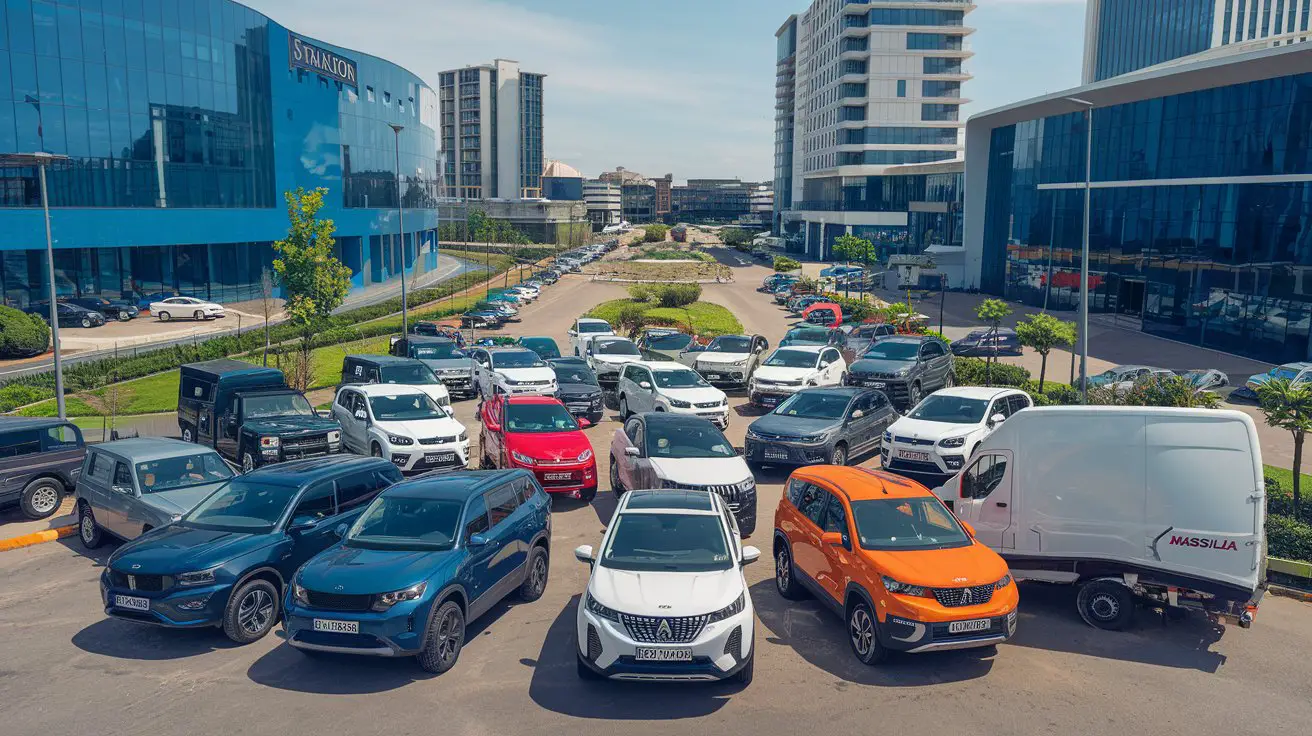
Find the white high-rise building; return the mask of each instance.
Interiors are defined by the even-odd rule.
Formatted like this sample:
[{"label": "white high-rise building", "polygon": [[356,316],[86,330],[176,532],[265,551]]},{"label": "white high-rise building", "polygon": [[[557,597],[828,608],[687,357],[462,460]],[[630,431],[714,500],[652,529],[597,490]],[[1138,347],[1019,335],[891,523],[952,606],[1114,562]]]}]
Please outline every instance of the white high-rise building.
[{"label": "white high-rise building", "polygon": [[445,158],[445,190],[452,196],[464,199],[499,199],[514,200],[542,197],[541,178],[545,164],[543,149],[543,75],[521,71],[517,62],[498,58],[492,64],[478,65],[442,72],[439,78],[439,98],[441,118],[441,145]]},{"label": "white high-rise building", "polygon": [[819,259],[828,257],[833,239],[848,232],[890,244],[906,242],[910,205],[934,199],[935,176],[961,176],[964,119],[960,113],[964,83],[972,78],[964,63],[972,56],[966,40],[973,31],[964,21],[975,5],[969,1],[913,0],[862,3],[845,0],[814,0],[805,12],[790,17],[777,32],[775,190],[777,213],[775,228],[804,241],[806,251]]}]

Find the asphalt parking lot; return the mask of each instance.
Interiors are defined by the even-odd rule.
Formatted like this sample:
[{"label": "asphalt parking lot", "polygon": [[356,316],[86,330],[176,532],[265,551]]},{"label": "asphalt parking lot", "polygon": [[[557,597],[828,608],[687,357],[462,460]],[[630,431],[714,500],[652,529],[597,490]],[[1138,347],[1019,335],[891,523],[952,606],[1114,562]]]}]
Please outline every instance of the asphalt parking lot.
[{"label": "asphalt parking lot", "polygon": [[[1019,633],[993,655],[969,651],[897,657],[879,668],[865,668],[851,656],[842,622],[812,601],[786,602],[775,593],[768,553],[772,517],[786,473],[769,469],[759,476],[758,544],[768,555],[746,570],[759,619],[755,681],[750,687],[580,682],[574,673],[573,620],[588,569],[573,559],[572,548],[598,542],[615,500],[606,490],[590,505],[557,500],[550,579],[544,598],[529,605],[501,605],[469,628],[469,640],[454,671],[433,678],[411,661],[342,657],[309,659],[274,636],[237,648],[215,631],[173,632],[105,619],[97,595],[97,577],[110,545],[88,557],[74,538],[0,555],[0,708],[5,736],[45,733],[313,733],[586,734],[705,733],[794,734],[822,727],[857,734],[931,729],[944,734],[1090,734],[1188,731],[1192,734],[1302,733],[1312,718],[1312,606],[1268,596],[1252,629],[1219,629],[1200,617],[1169,623],[1146,611],[1132,631],[1115,633],[1090,629],[1077,617],[1069,589],[1023,585]],[[621,286],[593,284],[573,275],[549,290],[508,333],[552,335],[562,345],[570,322],[590,304],[624,295]],[[776,343],[785,328],[781,313],[754,289],[767,270],[756,266],[735,269],[736,284],[706,287],[704,298],[731,307],[747,327]],[[619,426],[612,413],[589,431],[605,479],[610,436]],[[752,416],[736,396],[728,436],[738,445]],[[459,402],[458,415],[475,434],[474,402]]]}]

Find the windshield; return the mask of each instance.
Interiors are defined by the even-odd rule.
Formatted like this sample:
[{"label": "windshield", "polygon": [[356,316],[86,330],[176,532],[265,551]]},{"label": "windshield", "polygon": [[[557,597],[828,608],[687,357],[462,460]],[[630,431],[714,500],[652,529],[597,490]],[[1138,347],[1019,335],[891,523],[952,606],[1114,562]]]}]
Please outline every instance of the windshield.
[{"label": "windshield", "polygon": [[447,414],[430,398],[423,394],[402,394],[390,396],[382,395],[369,397],[368,399],[375,421],[397,421],[420,420],[446,418]]},{"label": "windshield", "polygon": [[233,472],[220,456],[213,452],[202,453],[142,462],[135,465],[141,492],[145,494],[175,490],[222,481],[233,477]]},{"label": "windshield", "polygon": [[506,408],[506,416],[505,431],[513,433],[536,433],[573,431],[579,429],[577,422],[565,407],[559,404],[509,404]]},{"label": "windshield", "polygon": [[584,322],[578,324],[578,333],[600,333],[611,332],[612,328],[608,323],[602,322]]},{"label": "windshield", "polygon": [[764,366],[770,366],[794,368],[812,368],[817,364],[818,354],[813,352],[794,350],[781,349],[776,351],[764,361]]},{"label": "windshield", "polygon": [[861,357],[868,358],[903,361],[912,361],[916,359],[920,347],[920,343],[894,340],[886,340],[872,344]]},{"label": "windshield", "polygon": [[182,519],[182,523],[198,528],[219,531],[254,533],[270,533],[300,490],[297,486],[273,485],[243,476],[236,476],[201,502]]},{"label": "windshield", "polygon": [[969,544],[969,537],[937,498],[929,497],[853,501],[851,505],[860,545],[863,549],[880,550],[923,550],[965,546]]},{"label": "windshield", "polygon": [[836,420],[844,416],[851,397],[841,394],[826,392],[810,392],[804,391],[793,395],[778,406],[773,413],[777,415],[801,418]]},{"label": "windshield", "polygon": [[664,513],[630,513],[621,514],[600,559],[600,565],[613,569],[635,571],[703,572],[732,569],[732,561],[719,516]]},{"label": "windshield", "polygon": [[588,367],[571,365],[565,366],[562,365],[552,366],[559,384],[582,384],[595,386],[599,385],[595,375]]},{"label": "windshield", "polygon": [[688,334],[677,333],[663,335],[649,336],[647,342],[649,348],[655,350],[682,350],[688,346],[692,339]]},{"label": "windshield", "polygon": [[1296,379],[1299,373],[1299,370],[1284,367],[1280,367],[1273,370],[1271,374],[1275,377],[1290,380]]},{"label": "windshield", "polygon": [[539,355],[529,350],[491,353],[491,360],[494,368],[534,368],[543,367],[547,365]]},{"label": "windshield", "polygon": [[647,453],[650,458],[724,458],[736,456],[736,452],[730,443],[721,432],[708,422],[690,423],[680,423],[670,427],[662,422],[648,423],[647,442]]},{"label": "windshield", "polygon": [[626,340],[609,340],[605,341],[598,341],[593,343],[593,352],[597,354],[608,355],[641,355],[639,349],[632,343]]},{"label": "windshield", "polygon": [[707,347],[707,352],[714,352],[735,353],[740,354],[750,352],[751,340],[750,338],[739,336],[722,336],[714,339]]},{"label": "windshield", "polygon": [[801,327],[790,330],[786,333],[785,338],[791,342],[805,342],[824,343],[828,341],[829,333],[827,329]]},{"label": "windshield", "polygon": [[524,347],[533,351],[543,358],[554,358],[561,357],[559,350],[554,341],[548,338],[525,338],[520,342]]},{"label": "windshield", "polygon": [[248,396],[243,398],[243,416],[247,419],[256,419],[290,415],[299,416],[313,416],[315,413],[305,397],[299,394],[289,393],[281,394]]},{"label": "windshield", "polygon": [[698,374],[692,370],[659,370],[653,372],[656,385],[661,388],[700,388],[711,386]]},{"label": "windshield", "polygon": [[913,419],[928,421],[961,424],[973,424],[982,421],[989,404],[988,400],[959,397],[940,394],[932,394],[920,402],[909,415]]},{"label": "windshield", "polygon": [[422,363],[395,366],[384,366],[381,370],[382,382],[388,384],[411,385],[431,385],[439,383],[432,370]]},{"label": "windshield", "polygon": [[410,357],[428,360],[444,360],[466,358],[465,354],[453,343],[438,343],[434,344],[410,345]]},{"label": "windshield", "polygon": [[345,546],[368,549],[429,550],[446,550],[454,547],[462,505],[461,501],[449,499],[425,499],[382,495],[375,499],[351,528],[344,541]]}]

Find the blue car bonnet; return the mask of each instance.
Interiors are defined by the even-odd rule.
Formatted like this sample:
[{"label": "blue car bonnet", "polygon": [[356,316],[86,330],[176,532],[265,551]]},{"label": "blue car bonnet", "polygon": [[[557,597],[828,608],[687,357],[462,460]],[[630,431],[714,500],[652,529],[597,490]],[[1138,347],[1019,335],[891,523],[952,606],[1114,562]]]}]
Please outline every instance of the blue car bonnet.
[{"label": "blue car bonnet", "polygon": [[339,544],[315,557],[301,569],[299,580],[304,587],[313,590],[343,594],[374,594],[403,589],[436,577],[444,580],[452,576],[462,554],[461,550],[435,550],[429,551],[365,549]]}]

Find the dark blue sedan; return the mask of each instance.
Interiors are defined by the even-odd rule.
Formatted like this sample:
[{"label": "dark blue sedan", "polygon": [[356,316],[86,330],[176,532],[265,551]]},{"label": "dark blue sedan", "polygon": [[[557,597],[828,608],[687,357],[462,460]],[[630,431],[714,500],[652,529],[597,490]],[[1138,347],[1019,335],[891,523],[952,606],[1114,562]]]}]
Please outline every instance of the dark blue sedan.
[{"label": "dark blue sedan", "polygon": [[307,653],[328,652],[382,656],[416,656],[424,670],[441,674],[454,666],[464,643],[466,626],[512,592],[525,602],[540,599],[547,584],[551,516],[549,498],[528,470],[515,470],[466,472],[402,482],[379,496],[353,525],[341,543],[310,560],[298,573],[284,600],[287,642]]},{"label": "dark blue sedan", "polygon": [[231,479],[176,522],[153,530],[113,552],[101,577],[101,592],[106,614],[122,620],[176,628],[220,627],[233,642],[246,644],[264,637],[277,622],[284,586],[302,563],[339,541],[339,535],[381,491],[401,479],[401,473],[386,459],[343,455],[270,465]]}]

